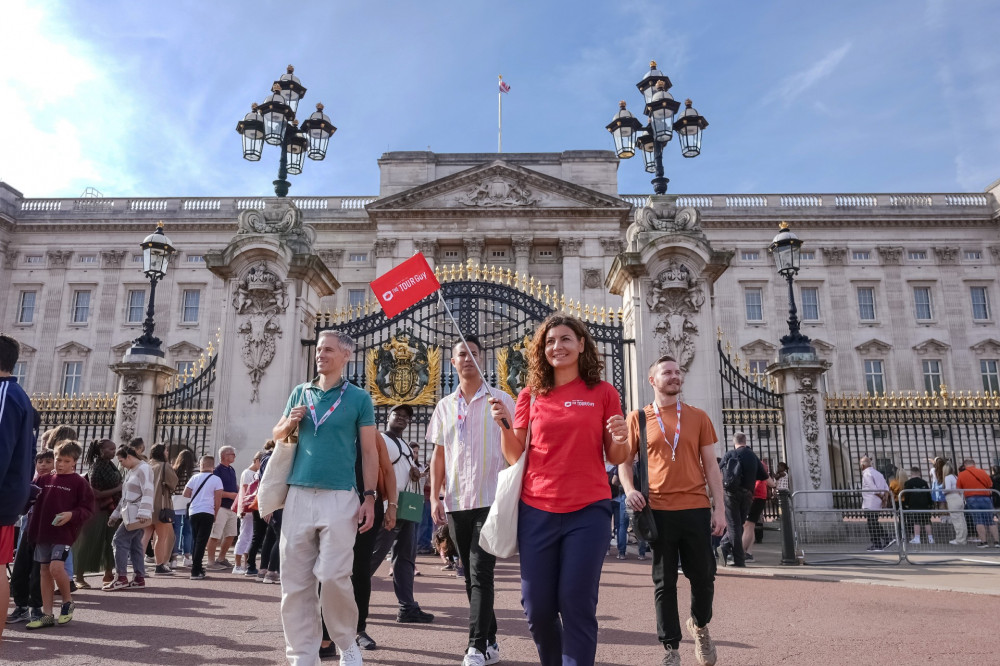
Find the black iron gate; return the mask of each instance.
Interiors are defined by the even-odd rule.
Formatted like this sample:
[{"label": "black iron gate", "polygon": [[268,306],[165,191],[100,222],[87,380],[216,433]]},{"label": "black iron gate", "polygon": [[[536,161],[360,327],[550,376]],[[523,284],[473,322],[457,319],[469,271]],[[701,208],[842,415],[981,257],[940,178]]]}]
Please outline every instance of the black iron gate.
[{"label": "black iron gate", "polygon": [[214,409],[214,399],[212,392],[215,381],[218,355],[210,343],[207,358],[204,354],[189,372],[175,377],[172,390],[157,396],[157,403],[153,441],[167,445],[168,459],[172,461],[180,451],[186,448],[191,450],[196,458],[213,453],[214,449],[209,442]]},{"label": "black iron gate", "polygon": [[[786,461],[783,413],[783,398],[779,392],[775,378],[763,373],[752,373],[748,365],[740,366],[739,356],[731,356],[731,347],[724,348],[720,337],[718,344],[722,398],[723,426],[723,442],[727,448],[731,447],[731,437],[738,432],[745,433],[748,443],[771,471],[775,471],[778,461]],[[768,502],[764,517],[770,520],[778,519],[777,499]]]},{"label": "black iron gate", "polygon": [[[483,344],[482,368],[491,386],[501,388],[514,396],[525,385],[527,366],[524,348],[539,323],[557,309],[581,317],[589,326],[605,365],[605,379],[614,385],[622,397],[623,409],[629,408],[633,340],[624,340],[621,313],[574,304],[534,280],[519,276],[508,269],[465,265],[438,268],[435,272],[442,285],[442,295],[465,335],[476,335]],[[323,330],[340,330],[353,337],[358,345],[345,373],[348,380],[370,392],[375,402],[377,425],[383,428],[391,405],[403,403],[413,406],[415,415],[406,434],[409,441],[422,442],[436,401],[457,388],[458,377],[450,363],[451,346],[458,335],[435,293],[389,321],[374,302],[319,317],[316,334]],[[302,341],[312,352],[316,339]]]}]

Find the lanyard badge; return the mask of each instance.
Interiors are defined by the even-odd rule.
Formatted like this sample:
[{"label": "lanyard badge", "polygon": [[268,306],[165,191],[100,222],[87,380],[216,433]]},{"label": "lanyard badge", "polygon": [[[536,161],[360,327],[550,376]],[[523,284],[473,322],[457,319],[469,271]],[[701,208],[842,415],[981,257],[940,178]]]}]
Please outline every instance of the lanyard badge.
[{"label": "lanyard badge", "polygon": [[[676,404],[676,413],[677,415],[676,426],[672,446],[671,462],[676,460],[676,451],[679,441],[681,422],[681,401],[678,400]],[[666,438],[666,430],[658,406],[654,400],[653,405],[656,418],[660,428]]]},{"label": "lanyard badge", "polygon": [[348,381],[344,380],[340,393],[337,399],[327,412],[317,422],[317,417],[315,405],[310,392],[308,388],[304,389],[305,397],[314,427],[314,434],[318,435],[318,429],[338,407],[342,400],[348,385]]}]

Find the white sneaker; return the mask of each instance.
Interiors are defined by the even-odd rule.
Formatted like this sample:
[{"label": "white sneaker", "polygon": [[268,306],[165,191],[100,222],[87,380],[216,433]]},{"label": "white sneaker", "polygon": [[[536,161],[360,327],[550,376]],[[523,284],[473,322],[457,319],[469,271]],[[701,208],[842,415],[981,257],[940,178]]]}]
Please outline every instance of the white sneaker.
[{"label": "white sneaker", "polygon": [[187,568],[191,567],[193,562],[192,557],[189,555],[185,555],[183,559],[183,566]]},{"label": "white sneaker", "polygon": [[246,568],[241,566],[234,566],[232,573],[234,575],[245,575],[246,573]]},{"label": "white sneaker", "polygon": [[921,543],[920,536],[916,536],[908,542],[911,544],[919,544]]},{"label": "white sneaker", "polygon": [[462,662],[462,666],[485,666],[486,660],[483,654],[473,647],[469,647],[467,652]]},{"label": "white sneaker", "polygon": [[487,645],[485,656],[485,662],[486,666],[489,666],[500,662],[500,653],[498,643],[495,643]]},{"label": "white sneaker", "polygon": [[356,643],[352,641],[348,648],[341,651],[339,664],[342,666],[362,666],[363,662],[360,648]]},{"label": "white sneaker", "polygon": [[929,544],[933,544],[935,543],[933,535],[927,535],[927,541]]}]

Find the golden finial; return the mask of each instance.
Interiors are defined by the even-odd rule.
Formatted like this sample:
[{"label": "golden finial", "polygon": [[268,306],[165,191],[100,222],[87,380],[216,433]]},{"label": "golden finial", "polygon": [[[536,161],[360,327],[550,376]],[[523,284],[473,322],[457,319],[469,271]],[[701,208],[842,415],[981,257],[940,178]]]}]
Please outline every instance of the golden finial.
[{"label": "golden finial", "polygon": [[578,300],[575,306],[575,316],[578,318],[582,318],[582,310],[581,305],[579,300]]},{"label": "golden finial", "polygon": [[741,359],[738,352],[737,352],[733,358],[733,365],[737,368],[739,368],[741,363]]},{"label": "golden finial", "polygon": [[606,323],[606,308],[602,306],[600,312],[600,323],[602,324]]},{"label": "golden finial", "polygon": [[624,309],[620,308],[617,311],[617,317],[619,321],[619,323],[623,322],[624,317],[623,314],[623,310]]},{"label": "golden finial", "polygon": [[730,341],[727,341],[725,346],[725,350],[727,357],[731,359],[732,345]]},{"label": "golden finial", "polygon": [[506,282],[506,286],[512,286],[512,282],[514,278],[515,273],[510,270],[512,269],[507,268],[504,275]]},{"label": "golden finial", "polygon": [[717,326],[717,341],[721,341],[723,337],[723,331],[720,325],[718,328]]},{"label": "golden finial", "polygon": [[211,341],[210,340],[207,346],[207,352],[209,357],[210,357],[214,356],[215,352],[215,348],[213,342]]},{"label": "golden finial", "polygon": [[489,281],[494,283],[496,282],[497,272],[496,267],[495,265],[491,265],[489,273]]},{"label": "golden finial", "polygon": [[788,223],[785,221],[781,221],[779,225],[779,229],[783,231],[783,230],[787,230],[789,227]]}]

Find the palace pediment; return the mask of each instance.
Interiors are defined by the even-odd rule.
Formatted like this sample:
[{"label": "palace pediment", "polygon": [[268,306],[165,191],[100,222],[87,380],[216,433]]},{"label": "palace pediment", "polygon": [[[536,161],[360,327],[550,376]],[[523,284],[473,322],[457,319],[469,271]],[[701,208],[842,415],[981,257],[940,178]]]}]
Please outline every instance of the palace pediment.
[{"label": "palace pediment", "polygon": [[168,347],[168,350],[172,356],[185,356],[196,357],[202,353],[203,349],[196,345],[187,341],[182,341]]},{"label": "palace pediment", "polygon": [[856,346],[855,349],[859,353],[867,355],[879,353],[883,354],[888,352],[892,349],[892,345],[876,338],[873,338],[865,342]]},{"label": "palace pediment", "polygon": [[770,358],[774,356],[778,349],[776,345],[762,339],[758,339],[739,348],[745,358],[754,358],[759,357]]},{"label": "palace pediment", "polygon": [[86,356],[92,351],[89,347],[74,341],[72,341],[55,348],[55,350],[58,355],[62,357],[75,356],[75,357]]},{"label": "palace pediment", "polygon": [[937,354],[943,354],[950,350],[950,345],[936,339],[930,338],[913,346],[912,348],[918,355]]},{"label": "palace pediment", "polygon": [[981,355],[990,354],[1000,354],[1000,341],[992,338],[988,338],[971,346],[970,349],[974,352]]},{"label": "palace pediment", "polygon": [[456,214],[468,217],[480,214],[494,216],[499,213],[506,215],[544,215],[548,213],[568,213],[574,211],[593,213],[595,209],[624,216],[630,211],[631,205],[618,198],[516,165],[497,160],[489,164],[477,166],[378,200],[367,206],[368,213],[374,217],[431,211],[440,214]]}]

